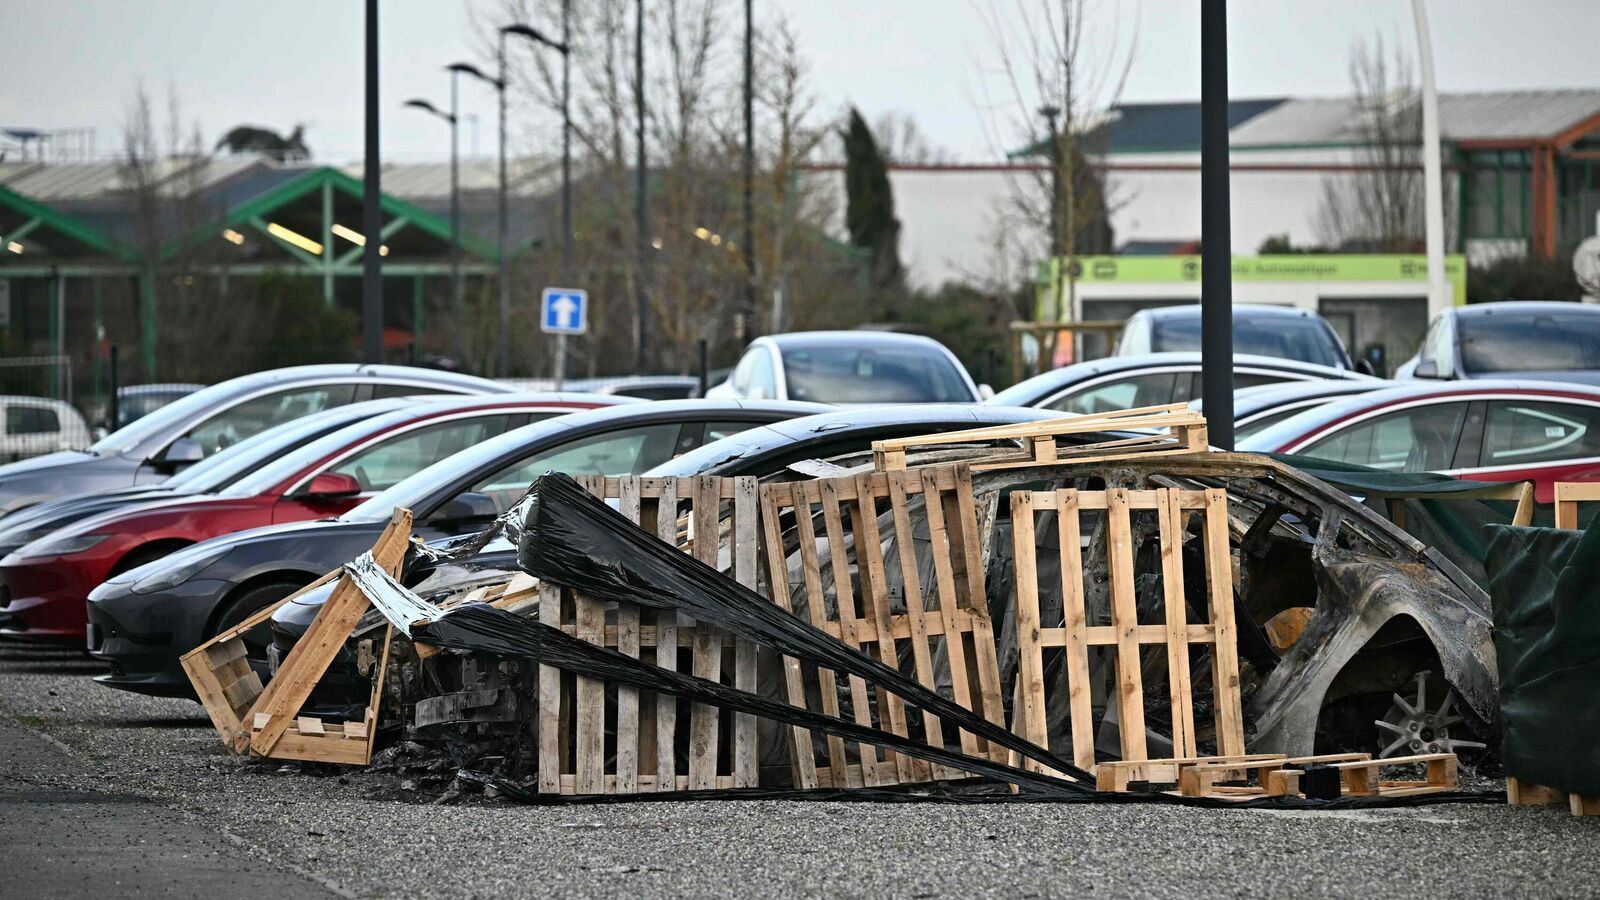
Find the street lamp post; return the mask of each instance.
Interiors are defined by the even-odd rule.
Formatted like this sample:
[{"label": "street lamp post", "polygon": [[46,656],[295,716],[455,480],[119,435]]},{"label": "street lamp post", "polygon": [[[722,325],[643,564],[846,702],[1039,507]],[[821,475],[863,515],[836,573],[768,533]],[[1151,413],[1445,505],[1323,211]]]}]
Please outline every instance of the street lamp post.
[{"label": "street lamp post", "polygon": [[[573,254],[574,237],[572,219],[571,176],[570,61],[570,0],[564,0],[562,10],[562,39],[558,41],[528,25],[514,24],[501,29],[502,34],[516,34],[560,53],[562,57],[562,212],[563,232],[562,255],[562,277],[566,287],[574,287]],[[566,365],[566,334],[558,334],[555,376],[558,390],[564,380]]]},{"label": "street lamp post", "polygon": [[458,97],[456,72],[452,71],[451,84],[451,107],[448,113],[441,111],[424,99],[413,99],[406,102],[405,106],[422,110],[448,122],[451,132],[450,240],[451,291],[451,312],[449,330],[451,351],[459,363],[461,358],[460,337],[460,321],[462,302],[462,281],[460,255],[460,211],[458,165]]},{"label": "street lamp post", "polygon": [[506,89],[504,55],[504,33],[500,36],[499,59],[499,78],[491,77],[470,63],[459,62],[447,67],[451,72],[468,74],[494,87],[498,94],[499,108],[499,176],[497,233],[499,318],[497,337],[496,373],[504,378],[509,372],[509,291],[507,237],[506,116]]}]

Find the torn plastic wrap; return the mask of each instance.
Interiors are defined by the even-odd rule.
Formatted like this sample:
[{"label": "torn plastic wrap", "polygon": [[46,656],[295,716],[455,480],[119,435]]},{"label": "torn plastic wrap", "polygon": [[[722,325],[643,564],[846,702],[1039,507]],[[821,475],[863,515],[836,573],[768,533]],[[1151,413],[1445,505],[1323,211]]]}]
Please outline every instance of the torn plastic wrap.
[{"label": "torn plastic wrap", "polygon": [[[991,742],[1088,784],[1094,777],[1046,749],[1016,735],[927,688],[893,668],[858,651],[767,601],[755,592],[641,530],[564,474],[548,473],[537,480],[528,494],[527,515],[518,544],[518,562],[528,573],[602,600],[683,612],[697,620],[835,672],[860,676],[914,705]],[[971,765],[958,766],[976,772]]]}]

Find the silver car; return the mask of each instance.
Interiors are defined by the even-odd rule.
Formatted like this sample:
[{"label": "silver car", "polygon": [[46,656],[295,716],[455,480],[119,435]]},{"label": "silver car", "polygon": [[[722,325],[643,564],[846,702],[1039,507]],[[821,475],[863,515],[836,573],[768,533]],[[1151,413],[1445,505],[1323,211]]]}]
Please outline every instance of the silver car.
[{"label": "silver car", "polygon": [[434,370],[398,366],[337,364],[285,368],[239,377],[199,390],[110,434],[83,450],[59,452],[0,466],[0,516],[54,497],[163,481],[182,468],[268,428],[310,413],[363,400],[431,393],[472,394],[511,393],[510,388],[485,379]]}]

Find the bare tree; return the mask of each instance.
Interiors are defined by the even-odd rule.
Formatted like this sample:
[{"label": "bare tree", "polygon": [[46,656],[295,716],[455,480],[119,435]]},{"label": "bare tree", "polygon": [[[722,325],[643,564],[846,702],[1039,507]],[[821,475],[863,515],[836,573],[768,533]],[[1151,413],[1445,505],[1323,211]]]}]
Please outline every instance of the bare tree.
[{"label": "bare tree", "polygon": [[934,165],[951,162],[952,155],[948,149],[932,142],[922,130],[914,118],[907,113],[896,111],[886,111],[876,116],[872,121],[871,129],[880,149],[892,165]]},{"label": "bare tree", "polygon": [[1356,160],[1362,170],[1347,176],[1325,177],[1317,227],[1321,241],[1332,248],[1384,253],[1416,252],[1424,236],[1424,178],[1421,165],[1422,129],[1420,96],[1409,57],[1397,44],[1388,54],[1381,32],[1368,41],[1358,42],[1352,49],[1349,69],[1353,94],[1351,101]]}]

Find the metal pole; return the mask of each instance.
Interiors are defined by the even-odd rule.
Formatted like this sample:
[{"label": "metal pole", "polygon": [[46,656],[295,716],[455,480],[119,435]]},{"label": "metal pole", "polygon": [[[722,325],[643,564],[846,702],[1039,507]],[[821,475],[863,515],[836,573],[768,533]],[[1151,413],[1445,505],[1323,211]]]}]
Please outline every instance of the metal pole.
[{"label": "metal pole", "polygon": [[743,216],[742,251],[746,278],[740,327],[741,336],[746,340],[750,338],[756,303],[756,268],[753,239],[754,223],[753,196],[754,166],[753,86],[753,0],[745,0],[744,72],[743,93],[744,132],[743,165]]},{"label": "metal pole", "polygon": [[567,334],[560,332],[557,336],[557,343],[554,376],[555,390],[560,391],[564,389],[565,374],[567,366]]},{"label": "metal pole", "polygon": [[510,348],[509,340],[510,314],[508,247],[507,113],[506,33],[502,30],[499,34],[498,57],[499,150],[499,183],[497,233],[498,261],[498,326],[496,339],[496,373],[500,378],[509,376]]},{"label": "metal pole", "polygon": [[708,342],[707,338],[699,338],[698,343],[698,396],[704,397],[709,387],[709,365]]},{"label": "metal pole", "polygon": [[1412,4],[1416,29],[1422,84],[1423,134],[1423,150],[1425,189],[1425,234],[1428,277],[1428,306],[1430,319],[1452,304],[1451,289],[1445,274],[1444,247],[1443,185],[1437,90],[1431,40],[1424,0],[1413,0]]},{"label": "metal pole", "polygon": [[636,250],[635,301],[636,373],[646,373],[649,354],[649,313],[646,283],[648,265],[647,184],[645,133],[644,64],[644,0],[636,0],[635,68],[636,118],[636,196],[635,200]]},{"label": "metal pole", "polygon": [[379,124],[378,0],[366,0],[365,66],[365,135],[363,209],[363,232],[366,238],[363,253],[362,310],[364,360],[369,363],[382,362],[383,310],[383,292],[380,248],[382,226],[380,205],[381,169]]},{"label": "metal pole", "polygon": [[[571,0],[562,0],[562,118],[563,122],[562,143],[562,203],[563,237],[562,262],[563,280],[568,287],[573,286],[575,277],[573,265],[574,237],[572,207],[571,154],[570,71],[571,41],[570,26]],[[565,336],[561,337],[558,349],[562,355],[558,385],[565,372]]]},{"label": "metal pole", "polygon": [[119,427],[119,367],[118,346],[112,343],[109,348],[109,420],[106,427],[108,433],[116,431]]},{"label": "metal pole", "polygon": [[1225,0],[1201,0],[1201,107],[1202,293],[1202,399],[1211,444],[1225,450],[1233,449],[1233,389],[1231,307],[1231,240],[1229,172],[1226,4]]},{"label": "metal pole", "polygon": [[458,88],[459,72],[451,70],[451,109],[450,114],[451,146],[451,313],[448,326],[451,354],[459,366],[464,358],[461,334],[461,319],[463,311],[463,286],[461,266],[460,233],[459,144],[459,93]]}]

